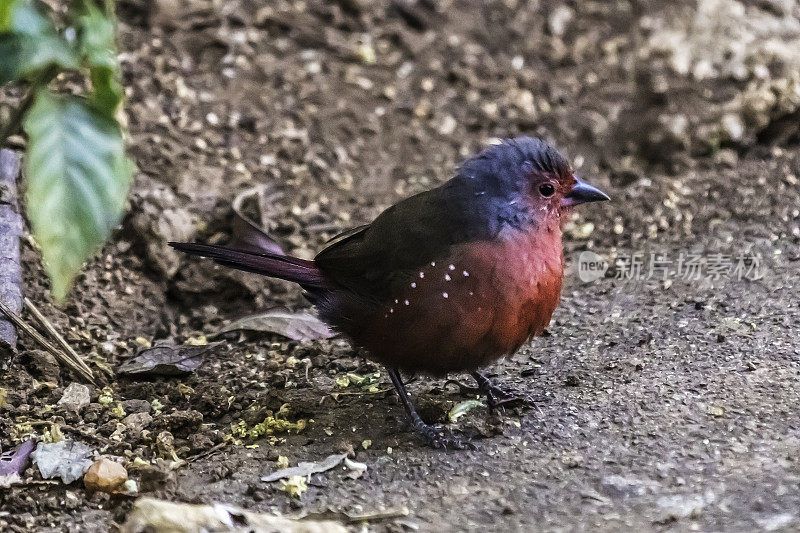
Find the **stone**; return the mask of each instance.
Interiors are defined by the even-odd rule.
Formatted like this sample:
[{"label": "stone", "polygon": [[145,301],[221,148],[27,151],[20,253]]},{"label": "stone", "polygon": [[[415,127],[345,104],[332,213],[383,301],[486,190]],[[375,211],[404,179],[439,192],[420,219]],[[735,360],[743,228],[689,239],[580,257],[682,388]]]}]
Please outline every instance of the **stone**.
[{"label": "stone", "polygon": [[136,433],[140,432],[151,424],[153,420],[152,416],[146,412],[140,412],[131,414],[124,418],[122,422],[128,430]]},{"label": "stone", "polygon": [[129,414],[142,413],[149,413],[151,410],[151,406],[150,402],[146,400],[134,399],[130,399],[122,401],[122,406],[125,412]]},{"label": "stone", "polygon": [[93,450],[88,446],[79,442],[67,439],[54,443],[48,443],[40,442],[31,457],[44,479],[50,479],[59,476],[65,484],[69,484],[81,477],[92,464]]},{"label": "stone", "polygon": [[128,479],[128,474],[126,470],[122,465],[107,458],[101,457],[92,464],[86,472],[84,476],[84,485],[87,490],[94,492],[103,492],[110,493],[115,491],[123,485]]},{"label": "stone", "polygon": [[90,389],[85,385],[77,383],[71,383],[65,390],[60,400],[58,401],[58,405],[64,407],[66,410],[77,413],[84,407],[90,403]]}]

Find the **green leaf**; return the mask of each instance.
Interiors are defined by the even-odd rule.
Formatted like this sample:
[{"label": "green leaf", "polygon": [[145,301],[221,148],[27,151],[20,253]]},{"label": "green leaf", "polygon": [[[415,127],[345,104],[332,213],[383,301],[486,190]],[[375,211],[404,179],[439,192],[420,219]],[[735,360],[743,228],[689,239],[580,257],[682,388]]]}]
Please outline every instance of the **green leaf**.
[{"label": "green leaf", "polygon": [[53,296],[59,301],[63,300],[74,277],[88,258],[98,251],[120,219],[131,180],[133,163],[125,157],[123,138],[118,124],[97,110],[85,99],[73,96],[56,96],[45,89],[37,94],[35,102],[25,119],[24,126],[29,138],[26,162],[26,172],[28,181],[27,204],[35,238],[41,246],[46,270],[51,278]]},{"label": "green leaf", "polygon": [[120,80],[120,68],[117,56],[115,38],[116,26],[111,14],[105,13],[89,0],[85,0],[80,3],[79,14],[76,20],[76,24],[78,31],[78,45],[82,59],[89,67],[93,90],[92,98],[96,105],[110,116],[114,115],[123,97],[123,90]]},{"label": "green leaf", "polygon": [[5,0],[0,3],[0,32],[4,32],[8,31],[11,25],[12,19],[12,14],[18,3],[18,0]]},{"label": "green leaf", "polygon": [[449,420],[454,423],[461,417],[471,410],[477,407],[483,406],[485,404],[481,401],[476,399],[472,399],[470,400],[462,401],[453,407],[448,414]]},{"label": "green leaf", "polygon": [[30,0],[4,0],[0,6],[0,32],[11,32],[35,36],[55,30],[47,14],[43,12],[44,5],[35,3]]},{"label": "green leaf", "polygon": [[76,24],[78,31],[78,39],[80,52],[90,66],[97,66],[112,69],[118,68],[115,37],[115,22],[111,17],[107,16],[90,0],[85,0],[80,3],[79,15],[76,20]]},{"label": "green leaf", "polygon": [[118,72],[113,69],[102,67],[94,67],[90,69],[90,76],[93,88],[92,99],[96,106],[108,116],[113,117],[122,101],[123,95],[123,89],[119,79]]},{"label": "green leaf", "polygon": [[51,65],[55,64],[65,68],[77,68],[77,61],[67,43],[59,36],[49,36],[33,37],[28,35],[12,34],[0,34],[0,84],[3,84],[25,78]]},{"label": "green leaf", "polygon": [[0,9],[0,84],[24,78],[54,64],[67,68],[78,68],[77,58],[68,42],[57,31],[51,20],[31,0],[16,0],[10,1],[0,0],[3,5]]}]

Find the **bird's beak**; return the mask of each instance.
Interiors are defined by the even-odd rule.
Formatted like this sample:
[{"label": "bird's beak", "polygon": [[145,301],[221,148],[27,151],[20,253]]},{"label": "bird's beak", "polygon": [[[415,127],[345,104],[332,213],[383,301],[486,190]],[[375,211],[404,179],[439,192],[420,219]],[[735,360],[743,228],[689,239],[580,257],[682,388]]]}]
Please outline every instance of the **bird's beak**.
[{"label": "bird's beak", "polygon": [[561,201],[561,207],[570,207],[589,202],[602,201],[610,200],[610,197],[598,189],[576,177],[576,183],[570,192],[564,196],[564,197]]}]

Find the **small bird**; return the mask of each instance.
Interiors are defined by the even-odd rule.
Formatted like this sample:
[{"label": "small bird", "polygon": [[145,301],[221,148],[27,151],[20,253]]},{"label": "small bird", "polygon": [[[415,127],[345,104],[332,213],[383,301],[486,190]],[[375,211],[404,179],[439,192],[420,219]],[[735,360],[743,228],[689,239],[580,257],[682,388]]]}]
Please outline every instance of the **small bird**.
[{"label": "small bird", "polygon": [[312,261],[275,253],[258,253],[199,243],[170,243],[174,248],[190,254],[208,257],[225,266],[298,283],[318,310],[320,318],[386,368],[414,429],[433,448],[464,448],[464,441],[451,433],[423,422],[411,402],[400,373],[441,376],[451,372],[470,372],[492,407],[521,398],[493,384],[479,369],[519,349],[527,340],[544,332],[559,302],[563,279],[562,225],[571,209],[579,204],[610,199],[606,194],[576,177],[566,159],[544,141],[525,136],[503,141],[464,161],[455,177],[440,186],[401,201],[382,212],[374,221],[335,236]]}]

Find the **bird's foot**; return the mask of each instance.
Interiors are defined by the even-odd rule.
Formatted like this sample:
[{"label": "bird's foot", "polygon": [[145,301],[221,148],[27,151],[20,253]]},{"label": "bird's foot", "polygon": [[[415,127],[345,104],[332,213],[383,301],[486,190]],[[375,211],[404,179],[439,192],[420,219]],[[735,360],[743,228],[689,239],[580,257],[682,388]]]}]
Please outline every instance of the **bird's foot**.
[{"label": "bird's foot", "polygon": [[399,400],[404,407],[409,420],[414,431],[422,437],[427,445],[435,449],[453,449],[457,450],[470,449],[476,449],[474,445],[466,439],[463,439],[446,429],[425,424],[419,416],[410,400],[405,386],[397,369],[391,367],[387,367],[387,371],[397,391]]},{"label": "bird's foot", "polygon": [[499,407],[515,405],[526,405],[531,406],[537,403],[532,396],[518,391],[512,388],[505,388],[492,384],[485,392],[487,400],[487,404],[490,409],[494,409]]},{"label": "bird's foot", "polygon": [[458,389],[458,393],[462,395],[476,395],[481,394],[485,391],[477,386],[473,387],[465,384],[457,380],[453,379],[448,379],[444,385],[445,389],[451,385],[455,385]]},{"label": "bird's foot", "polygon": [[521,405],[532,406],[539,402],[533,396],[510,387],[503,387],[496,385],[484,375],[478,372],[474,372],[473,375],[478,385],[478,390],[482,392],[486,395],[488,407],[492,410],[501,407],[516,405]]},{"label": "bird's foot", "polygon": [[463,438],[455,434],[448,429],[426,424],[420,420],[413,423],[413,427],[416,433],[421,436],[428,446],[435,449],[470,450],[476,450],[475,446],[469,439]]}]

